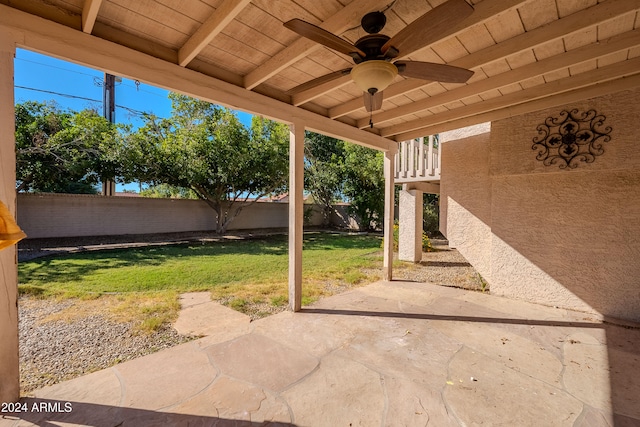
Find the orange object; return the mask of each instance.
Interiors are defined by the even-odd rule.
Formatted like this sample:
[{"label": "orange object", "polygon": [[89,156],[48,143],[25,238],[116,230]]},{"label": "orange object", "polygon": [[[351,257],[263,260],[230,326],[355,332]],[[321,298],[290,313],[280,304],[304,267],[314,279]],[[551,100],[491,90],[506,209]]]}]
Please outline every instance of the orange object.
[{"label": "orange object", "polygon": [[17,224],[13,216],[5,205],[0,201],[0,250],[4,249],[15,244],[27,236],[26,235]]}]

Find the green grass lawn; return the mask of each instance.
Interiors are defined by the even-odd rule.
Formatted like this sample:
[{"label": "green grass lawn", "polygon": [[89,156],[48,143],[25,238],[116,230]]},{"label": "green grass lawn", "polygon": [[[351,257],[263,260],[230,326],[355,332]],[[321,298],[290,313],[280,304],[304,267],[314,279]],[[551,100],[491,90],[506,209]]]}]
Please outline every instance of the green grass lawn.
[{"label": "green grass lawn", "polygon": [[[175,317],[178,309],[177,298],[178,293],[193,291],[210,291],[213,298],[241,311],[246,311],[257,305],[283,306],[287,304],[288,248],[286,235],[267,238],[142,248],[78,253],[33,260],[19,264],[19,288],[22,293],[45,297],[95,299],[116,298],[119,302],[115,311],[125,318],[139,318],[151,323],[145,326],[151,329]],[[375,236],[320,233],[307,233],[304,238],[303,261],[303,301],[306,305],[321,296],[331,294],[333,289],[375,279],[364,274],[362,269],[379,268],[381,263],[380,246],[381,239]]]}]

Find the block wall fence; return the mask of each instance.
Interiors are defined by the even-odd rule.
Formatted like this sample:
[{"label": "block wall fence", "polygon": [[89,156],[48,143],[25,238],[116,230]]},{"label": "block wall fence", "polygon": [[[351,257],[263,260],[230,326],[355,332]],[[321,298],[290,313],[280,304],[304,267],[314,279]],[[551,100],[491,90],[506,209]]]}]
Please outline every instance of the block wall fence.
[{"label": "block wall fence", "polygon": [[[28,238],[43,238],[162,233],[215,230],[215,213],[204,201],[184,199],[164,199],[133,197],[107,197],[91,195],[43,194],[17,194],[17,218],[19,226],[26,232]],[[229,230],[280,228],[288,228],[288,202],[258,202],[243,209],[230,225]],[[347,205],[337,205],[332,220],[332,225],[343,228],[357,228],[356,221],[347,214]],[[322,225],[322,217],[319,207],[315,206],[308,225],[317,226]]]}]

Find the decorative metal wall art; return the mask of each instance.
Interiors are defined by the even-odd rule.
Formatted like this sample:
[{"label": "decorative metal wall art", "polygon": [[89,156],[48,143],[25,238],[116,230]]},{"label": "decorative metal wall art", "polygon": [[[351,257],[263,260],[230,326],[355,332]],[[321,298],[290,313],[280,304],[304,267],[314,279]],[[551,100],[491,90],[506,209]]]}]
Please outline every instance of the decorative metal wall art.
[{"label": "decorative metal wall art", "polygon": [[604,153],[603,143],[610,141],[612,128],[604,125],[605,117],[592,109],[581,113],[577,108],[569,111],[565,110],[560,112],[558,117],[546,117],[544,124],[537,125],[538,136],[534,137],[532,149],[537,151],[536,159],[542,161],[545,166],[558,165],[560,169],[574,169],[581,163],[593,163],[596,157]]}]

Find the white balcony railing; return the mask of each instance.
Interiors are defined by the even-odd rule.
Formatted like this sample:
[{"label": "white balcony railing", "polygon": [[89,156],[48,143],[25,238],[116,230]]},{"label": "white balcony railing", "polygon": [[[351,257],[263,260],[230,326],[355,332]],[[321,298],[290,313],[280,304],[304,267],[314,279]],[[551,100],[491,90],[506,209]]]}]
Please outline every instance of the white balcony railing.
[{"label": "white balcony railing", "polygon": [[398,152],[395,158],[395,182],[398,184],[412,182],[440,181],[440,165],[438,153],[438,149],[434,145],[434,139],[432,135],[427,138],[419,138],[407,141],[399,142]]}]

